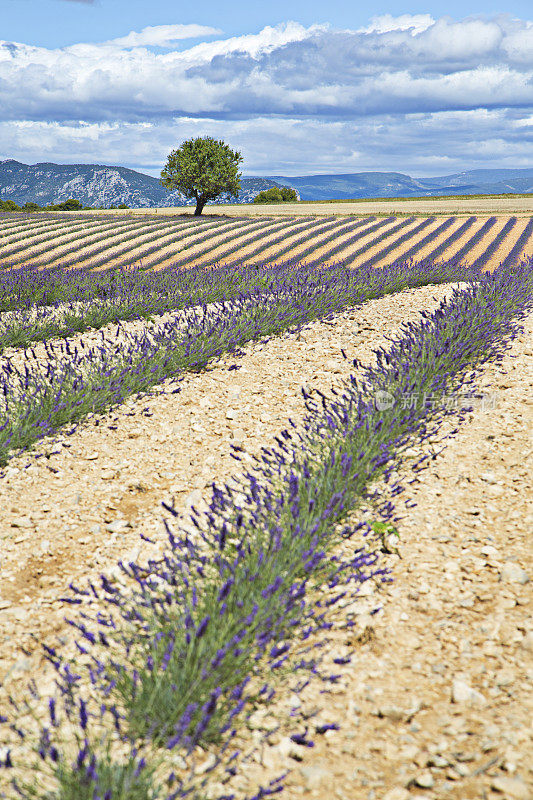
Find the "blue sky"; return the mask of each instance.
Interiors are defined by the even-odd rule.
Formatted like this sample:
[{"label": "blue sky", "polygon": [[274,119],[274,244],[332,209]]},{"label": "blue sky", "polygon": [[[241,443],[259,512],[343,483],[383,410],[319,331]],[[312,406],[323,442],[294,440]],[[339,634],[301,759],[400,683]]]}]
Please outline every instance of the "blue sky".
[{"label": "blue sky", "polygon": [[195,2],[180,0],[70,0],[0,0],[1,21],[0,26],[0,38],[50,47],[58,47],[82,41],[97,41],[114,38],[124,35],[125,30],[139,30],[147,26],[181,23],[195,23],[220,29],[229,36],[256,32],[268,25],[276,25],[293,19],[307,26],[316,23],[327,23],[336,28],[356,28],[365,26],[371,16],[413,14],[430,14],[436,18],[448,15],[457,19],[480,14],[490,17],[504,12],[525,19],[532,16],[532,0],[430,0],[383,0],[372,4],[358,0],[237,0],[228,3],[217,0],[206,0]]},{"label": "blue sky", "polygon": [[174,2],[155,0],[0,0],[0,158],[13,158],[30,163],[45,161],[119,164],[158,175],[169,151],[189,136],[207,134],[219,136],[244,153],[244,173],[261,175],[392,170],[423,176],[451,173],[473,168],[533,166],[533,17],[531,0],[420,0],[384,0],[369,13],[368,5],[352,0],[270,0],[264,3]]}]

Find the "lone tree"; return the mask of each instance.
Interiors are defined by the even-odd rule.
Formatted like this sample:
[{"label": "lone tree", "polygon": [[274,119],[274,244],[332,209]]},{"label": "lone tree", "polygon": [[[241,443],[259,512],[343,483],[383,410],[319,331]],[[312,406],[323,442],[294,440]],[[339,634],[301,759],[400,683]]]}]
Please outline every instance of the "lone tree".
[{"label": "lone tree", "polygon": [[182,143],[180,147],[169,154],[166,165],[161,173],[161,183],[168,189],[177,190],[188,199],[196,199],[195,215],[201,215],[206,202],[217,199],[222,193],[237,197],[241,187],[240,183],[241,173],[237,170],[243,159],[240,153],[232,150],[222,141],[206,136],[190,139]]}]

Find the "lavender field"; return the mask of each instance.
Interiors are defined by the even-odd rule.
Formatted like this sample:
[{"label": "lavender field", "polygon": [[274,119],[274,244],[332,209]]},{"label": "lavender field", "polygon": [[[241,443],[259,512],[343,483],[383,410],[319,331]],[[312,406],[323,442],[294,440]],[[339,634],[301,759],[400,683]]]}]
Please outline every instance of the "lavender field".
[{"label": "lavender field", "polygon": [[250,216],[234,217],[212,214],[198,220],[187,215],[165,216],[149,215],[77,214],[56,212],[35,214],[3,214],[0,220],[0,265],[12,267],[27,265],[47,267],[60,265],[78,268],[92,269],[138,265],[158,269],[170,266],[182,268],[211,266],[216,263],[230,265],[276,263],[282,261],[315,264],[342,262],[346,266],[382,266],[402,260],[461,260],[466,264],[493,268],[502,263],[508,265],[533,254],[533,219],[526,216],[480,215],[342,216],[334,213],[329,216]]},{"label": "lavender field", "polygon": [[[435,593],[453,584],[456,572],[447,566],[448,585],[434,576],[429,534],[425,556],[410,556],[408,535],[419,547],[423,530],[406,532],[415,504],[411,496],[492,401],[512,354],[518,366],[532,353],[526,349],[533,301],[533,219],[414,217],[240,220],[21,218],[4,215],[0,223],[0,504],[6,509],[2,522],[0,796],[43,800],[256,800],[279,794],[345,800],[378,790],[383,798],[410,797],[411,788],[434,790],[432,797],[482,796],[459,791],[501,793],[513,774],[497,759],[485,769],[488,725],[499,726],[499,690],[488,699],[487,668],[467,676],[454,653],[446,667],[428,670],[427,695],[407,706],[386,681],[387,651],[400,660],[401,622],[412,625],[417,613],[436,624],[452,614]],[[529,575],[516,558],[503,562],[492,537],[481,539],[486,512],[497,513],[498,494],[471,514],[470,545],[486,559],[485,601],[460,598],[455,626],[476,602],[492,603],[493,583],[501,580],[513,589],[526,586]],[[469,762],[435,746],[430,708],[465,702],[465,728],[471,727],[477,748]],[[455,509],[448,480],[428,505],[441,560],[453,560],[447,518],[431,516],[441,497]],[[387,724],[395,723],[417,769],[398,776]],[[507,643],[514,668],[523,670],[527,631]],[[427,690],[409,658],[409,692]],[[523,464],[510,459],[509,473],[521,487]],[[507,606],[525,614],[522,587]],[[416,609],[401,606],[403,581]],[[441,664],[427,642],[427,663]],[[439,640],[439,658],[446,663],[446,646]],[[467,717],[472,707],[485,729]],[[441,770],[455,770],[461,787]],[[432,696],[442,674],[442,696]],[[333,774],[335,794],[325,787]]]}]

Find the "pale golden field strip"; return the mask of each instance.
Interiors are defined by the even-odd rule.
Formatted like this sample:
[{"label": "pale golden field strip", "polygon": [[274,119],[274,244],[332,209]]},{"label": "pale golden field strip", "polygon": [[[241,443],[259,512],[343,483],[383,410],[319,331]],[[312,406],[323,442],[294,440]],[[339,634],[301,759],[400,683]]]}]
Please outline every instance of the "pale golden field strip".
[{"label": "pale golden field strip", "polygon": [[[306,201],[294,203],[285,203],[273,206],[266,205],[242,204],[206,207],[204,213],[222,213],[233,216],[259,216],[272,213],[273,207],[275,215],[309,215],[400,214],[444,214],[507,215],[528,216],[533,213],[533,195],[497,195],[461,197],[391,198],[365,199],[334,201]],[[191,213],[191,206],[157,208],[157,214]],[[135,209],[133,213],[138,214],[152,213],[153,209]],[[118,213],[132,213],[127,211]]]},{"label": "pale golden field strip", "polygon": [[[138,265],[160,269],[173,265],[183,268],[216,264],[265,264],[288,260],[303,263],[329,264],[339,262],[352,266],[379,266],[405,260],[439,260],[456,259],[465,264],[493,268],[502,263],[506,266],[533,254],[533,215],[499,214],[492,216],[428,214],[304,215],[281,215],[270,208],[270,214],[231,216],[214,206],[207,215],[197,218],[188,213],[174,216],[160,213],[126,214],[94,213],[90,214],[6,215],[0,218],[0,264],[4,267],[38,266],[43,267],[62,265],[89,269]],[[426,212],[433,210],[434,202],[425,205]]]}]

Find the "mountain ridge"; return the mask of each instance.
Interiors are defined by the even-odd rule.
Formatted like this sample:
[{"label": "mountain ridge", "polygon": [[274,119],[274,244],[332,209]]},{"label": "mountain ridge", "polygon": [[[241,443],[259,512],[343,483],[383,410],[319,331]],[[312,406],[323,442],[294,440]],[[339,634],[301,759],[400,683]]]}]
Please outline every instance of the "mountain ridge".
[{"label": "mountain ridge", "polygon": [[515,193],[520,194],[533,192],[533,168],[520,168],[522,169],[474,170],[427,178],[415,178],[407,174],[396,172],[372,172],[316,175],[289,177],[272,175],[272,180],[282,180],[299,191],[302,200],[354,199],[365,198],[431,196],[465,194],[500,194]]},{"label": "mountain ridge", "polygon": [[[195,203],[185,199],[176,191],[169,191],[163,187],[158,179],[126,167],[97,164],[80,164],[68,165],[45,162],[29,165],[10,159],[0,161],[0,200],[13,200],[18,206],[30,201],[43,205],[52,205],[71,198],[77,199],[85,206],[105,206],[125,204],[132,208],[149,207],[162,207]],[[283,185],[268,178],[253,177],[241,179],[241,190],[237,201],[232,198],[219,198],[214,204],[233,202],[251,202],[260,191]]]},{"label": "mountain ridge", "polygon": [[[418,178],[399,172],[330,173],[292,177],[277,175],[266,177],[248,176],[241,179],[242,188],[237,201],[232,198],[220,198],[213,204],[248,203],[261,191],[276,186],[288,186],[295,189],[302,200],[319,200],[433,196],[464,194],[520,194],[533,192],[533,168],[512,169],[480,169],[429,178]],[[133,208],[172,206],[190,204],[176,191],[169,192],[160,183],[158,179],[127,167],[113,166],[102,164],[57,164],[45,161],[29,166],[13,159],[0,160],[0,199],[13,201],[20,205],[30,201],[47,206],[74,197],[87,206],[105,206],[125,204]]]}]

